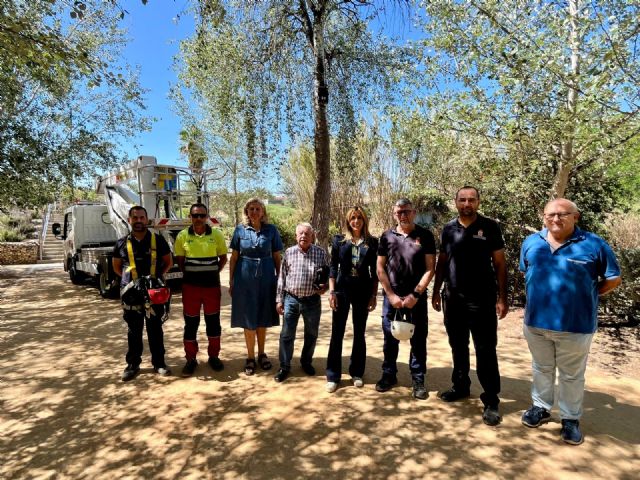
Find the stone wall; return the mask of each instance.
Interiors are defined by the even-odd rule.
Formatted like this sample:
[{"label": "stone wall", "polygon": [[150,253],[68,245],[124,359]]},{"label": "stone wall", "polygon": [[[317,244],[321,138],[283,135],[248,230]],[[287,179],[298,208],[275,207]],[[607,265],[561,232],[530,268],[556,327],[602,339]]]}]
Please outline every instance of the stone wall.
[{"label": "stone wall", "polygon": [[0,265],[29,264],[33,264],[37,263],[39,245],[37,241],[31,240],[30,241],[18,242],[0,242]]}]

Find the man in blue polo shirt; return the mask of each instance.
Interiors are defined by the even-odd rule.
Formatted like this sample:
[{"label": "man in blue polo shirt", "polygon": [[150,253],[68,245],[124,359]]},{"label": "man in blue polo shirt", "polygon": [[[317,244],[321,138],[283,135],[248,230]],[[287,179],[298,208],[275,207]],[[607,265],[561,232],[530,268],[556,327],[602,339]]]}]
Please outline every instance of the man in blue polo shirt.
[{"label": "man in blue polo shirt", "polygon": [[532,356],[533,383],[532,388],[532,407],[523,413],[522,422],[527,427],[537,427],[550,420],[550,411],[554,403],[555,368],[559,371],[558,402],[562,424],[561,437],[566,443],[577,445],[582,443],[584,438],[579,428],[583,402],[586,364],[592,339],[597,327],[598,296],[608,293],[621,283],[620,270],[612,250],[602,238],[574,226],[579,217],[577,206],[567,199],[556,199],[546,204],[543,215],[545,228],[525,239],[521,248],[520,269],[525,275],[527,300],[524,331]]}]

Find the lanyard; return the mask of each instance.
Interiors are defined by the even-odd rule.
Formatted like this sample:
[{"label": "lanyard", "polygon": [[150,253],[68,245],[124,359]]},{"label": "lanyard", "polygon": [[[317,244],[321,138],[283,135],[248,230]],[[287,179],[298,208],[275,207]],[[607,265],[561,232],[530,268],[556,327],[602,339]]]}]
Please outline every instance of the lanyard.
[{"label": "lanyard", "polygon": [[[127,271],[131,273],[132,280],[136,280],[138,277],[132,243],[129,236],[127,239],[127,249],[129,262],[129,266],[127,267]],[[156,235],[152,233],[151,244],[151,257],[150,276],[154,278],[156,277],[156,261],[157,257],[156,246]]]}]

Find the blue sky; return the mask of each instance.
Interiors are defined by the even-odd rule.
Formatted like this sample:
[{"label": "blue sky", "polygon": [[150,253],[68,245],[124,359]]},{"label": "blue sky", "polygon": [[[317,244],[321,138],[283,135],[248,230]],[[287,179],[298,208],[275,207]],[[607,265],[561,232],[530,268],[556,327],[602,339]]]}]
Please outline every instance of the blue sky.
[{"label": "blue sky", "polygon": [[123,26],[128,29],[128,36],[130,40],[123,53],[125,62],[140,70],[140,83],[149,91],[146,95],[147,114],[157,119],[150,132],[145,132],[122,145],[131,160],[140,154],[156,156],[160,164],[180,164],[184,163],[180,157],[179,146],[180,118],[172,110],[172,103],[168,96],[170,86],[177,82],[176,74],[172,68],[173,59],[179,48],[179,41],[191,35],[193,31],[193,17],[184,12],[178,20],[173,20],[186,6],[186,0],[150,0],[145,7],[140,0],[133,0],[126,3],[128,13],[123,21]]}]

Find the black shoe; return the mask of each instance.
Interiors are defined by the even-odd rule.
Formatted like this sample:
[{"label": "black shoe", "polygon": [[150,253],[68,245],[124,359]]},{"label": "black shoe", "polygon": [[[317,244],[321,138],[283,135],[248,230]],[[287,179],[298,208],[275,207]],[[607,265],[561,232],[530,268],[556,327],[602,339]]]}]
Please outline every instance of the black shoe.
[{"label": "black shoe", "polygon": [[154,367],[154,372],[162,376],[170,376],[171,374],[171,370],[165,364],[164,366],[158,367]]},{"label": "black shoe", "polygon": [[274,377],[274,380],[279,383],[280,383],[287,379],[289,375],[289,370],[284,369],[280,368]]},{"label": "black shoe", "polygon": [[184,377],[188,377],[192,376],[195,371],[198,364],[197,360],[195,359],[191,359],[193,360],[187,360],[187,362],[183,368],[182,371],[182,376]]},{"label": "black shoe", "polygon": [[139,366],[128,364],[126,368],[124,370],[121,377],[122,381],[129,381],[135,378],[138,374],[140,370]]},{"label": "black shoe", "polygon": [[314,367],[310,364],[302,364],[301,366],[303,371],[308,375],[310,376],[314,376],[316,373],[316,371]]},{"label": "black shoe", "polygon": [[397,384],[397,378],[394,376],[383,374],[382,378],[377,382],[375,387],[376,391],[381,392],[385,392],[390,390],[393,386]]},{"label": "black shoe", "polygon": [[497,407],[492,407],[488,405],[484,407],[484,411],[482,417],[483,421],[486,425],[493,426],[497,426],[501,422],[502,418],[499,412]]},{"label": "black shoe", "polygon": [[450,388],[450,389],[440,393],[439,395],[440,399],[446,402],[452,402],[464,399],[470,396],[470,391],[460,391],[455,389],[455,387]]},{"label": "black shoe", "polygon": [[522,422],[525,426],[533,428],[539,427],[540,425],[549,421],[550,417],[550,413],[545,409],[541,407],[535,405],[523,413],[522,418]]},{"label": "black shoe", "polygon": [[219,358],[220,357],[209,357],[208,362],[211,368],[215,371],[221,371],[224,369],[224,365]]},{"label": "black shoe", "polygon": [[584,437],[579,428],[579,421],[575,420],[563,419],[562,422],[561,437],[564,442],[573,445],[579,445],[583,443]]},{"label": "black shoe", "polygon": [[427,398],[428,394],[428,393],[423,382],[418,381],[414,380],[413,383],[413,391],[412,396],[417,399],[423,400]]}]

